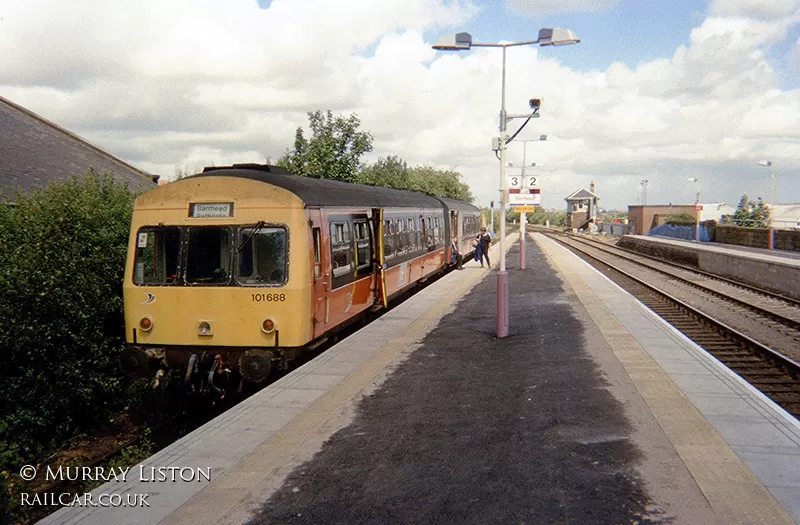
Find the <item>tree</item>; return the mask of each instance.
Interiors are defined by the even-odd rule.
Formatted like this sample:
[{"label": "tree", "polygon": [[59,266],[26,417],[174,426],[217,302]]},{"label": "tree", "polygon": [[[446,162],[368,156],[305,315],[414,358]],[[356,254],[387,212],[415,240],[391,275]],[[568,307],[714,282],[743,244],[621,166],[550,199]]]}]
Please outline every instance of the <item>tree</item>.
[{"label": "tree", "polygon": [[[13,196],[13,206],[0,200],[0,335],[0,484],[25,463],[35,464],[54,447],[75,434],[108,422],[108,415],[132,401],[131,382],[122,378],[116,363],[124,338],[122,287],[134,194],[110,175],[90,174],[64,182],[56,182],[43,189]],[[0,504],[0,524],[4,518]]]},{"label": "tree", "polygon": [[769,223],[770,215],[770,209],[764,203],[760,197],[755,201],[751,201],[745,193],[741,198],[733,217],[733,221],[739,226],[762,227]]},{"label": "tree", "polygon": [[329,109],[325,114],[318,110],[307,114],[312,135],[310,139],[306,139],[302,127],[298,127],[295,133],[294,148],[286,153],[277,163],[298,175],[346,181],[356,183],[362,164],[360,159],[363,154],[372,150],[372,137],[370,133],[359,131],[360,121],[356,115],[352,114],[348,117],[334,116]]},{"label": "tree", "polygon": [[417,166],[409,168],[406,162],[396,156],[388,156],[379,159],[374,163],[366,166],[357,177],[357,182],[381,186],[417,191],[441,197],[446,197],[471,202],[474,198],[468,185],[461,181],[461,173],[449,170],[442,170],[428,166]]},{"label": "tree", "polygon": [[409,169],[406,162],[396,156],[386,156],[388,157],[378,159],[375,163],[365,166],[358,175],[358,182],[378,186],[382,186],[403,189],[409,189],[411,185],[410,174]]}]

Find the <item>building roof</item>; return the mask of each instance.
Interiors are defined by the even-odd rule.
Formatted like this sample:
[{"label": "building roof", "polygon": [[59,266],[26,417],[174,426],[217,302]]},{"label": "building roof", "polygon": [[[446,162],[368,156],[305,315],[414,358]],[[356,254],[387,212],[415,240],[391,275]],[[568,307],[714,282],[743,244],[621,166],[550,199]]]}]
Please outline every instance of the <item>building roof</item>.
[{"label": "building roof", "polygon": [[295,194],[308,206],[344,206],[428,208],[442,209],[444,204],[438,199],[423,193],[385,187],[351,183],[341,181],[293,175],[283,167],[252,164],[245,164],[226,167],[208,167],[201,173],[182,180],[200,177],[210,177],[217,176],[245,178],[262,182],[283,188]]},{"label": "building roof", "polygon": [[135,191],[149,189],[155,186],[153,176],[128,164],[95,146],[67,130],[0,96],[0,184],[0,192],[12,193],[18,190],[25,191],[46,186],[54,181],[67,180],[76,175],[81,175],[92,169],[99,173],[112,172],[115,180],[127,184],[130,189]]},{"label": "building roof", "polygon": [[578,200],[595,199],[599,200],[599,197],[595,194],[585,189],[581,189],[576,191],[564,199],[568,201],[573,200]]}]

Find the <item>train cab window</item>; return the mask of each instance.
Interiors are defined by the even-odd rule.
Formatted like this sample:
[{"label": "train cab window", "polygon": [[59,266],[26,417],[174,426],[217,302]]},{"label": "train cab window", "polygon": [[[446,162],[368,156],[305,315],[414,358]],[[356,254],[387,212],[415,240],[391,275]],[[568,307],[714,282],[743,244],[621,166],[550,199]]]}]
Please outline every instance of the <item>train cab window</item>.
[{"label": "train cab window", "polygon": [[173,227],[165,228],[142,228],[137,232],[133,282],[137,285],[167,285],[174,284],[177,279],[179,254],[180,250],[180,233],[178,228]]},{"label": "train cab window", "polygon": [[285,283],[287,275],[286,229],[282,227],[271,227],[257,226],[257,227],[241,228],[239,232],[238,247],[238,263],[237,280],[240,284],[251,285],[280,285]]},{"label": "train cab window", "polygon": [[384,253],[384,258],[386,259],[394,257],[395,253],[394,230],[394,222],[391,220],[384,220],[383,231]]},{"label": "train cab window", "polygon": [[356,221],[353,223],[356,245],[356,268],[361,269],[369,267],[372,263],[371,256],[371,252],[370,233],[368,223],[365,221]]},{"label": "train cab window", "polygon": [[334,278],[350,274],[352,273],[351,248],[352,248],[349,223],[345,222],[341,223],[330,223],[331,258],[333,274]]},{"label": "train cab window", "polygon": [[187,284],[224,284],[230,282],[231,266],[231,249],[230,232],[227,228],[215,227],[189,228],[189,238],[187,248],[187,257],[186,280]]}]

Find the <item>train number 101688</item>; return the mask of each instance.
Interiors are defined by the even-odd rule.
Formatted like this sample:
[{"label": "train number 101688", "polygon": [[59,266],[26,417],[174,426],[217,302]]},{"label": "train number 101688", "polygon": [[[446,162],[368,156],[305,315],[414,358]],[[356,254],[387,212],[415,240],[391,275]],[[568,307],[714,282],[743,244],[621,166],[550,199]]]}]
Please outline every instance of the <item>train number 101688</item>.
[{"label": "train number 101688", "polygon": [[286,295],[282,293],[252,293],[251,296],[253,302],[282,302],[286,300]]}]

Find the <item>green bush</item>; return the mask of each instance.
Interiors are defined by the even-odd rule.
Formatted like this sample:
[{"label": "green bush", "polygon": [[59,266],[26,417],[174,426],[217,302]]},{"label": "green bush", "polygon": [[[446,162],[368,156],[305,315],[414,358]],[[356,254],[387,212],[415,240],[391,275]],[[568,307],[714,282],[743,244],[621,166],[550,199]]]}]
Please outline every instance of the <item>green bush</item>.
[{"label": "green bush", "polygon": [[695,225],[697,220],[697,216],[687,213],[681,213],[666,217],[665,222],[666,224],[675,225]]},{"label": "green bush", "polygon": [[0,475],[10,473],[12,485],[21,463],[33,462],[71,436],[108,421],[109,414],[125,405],[130,391],[118,370],[116,358],[123,342],[122,281],[134,194],[110,176],[90,173],[67,182],[55,183],[44,189],[0,201],[0,371]]}]

